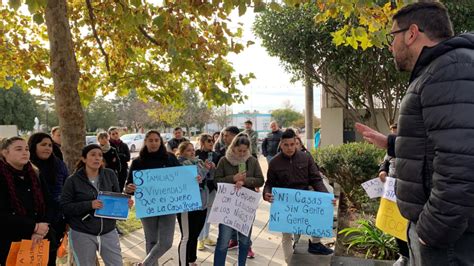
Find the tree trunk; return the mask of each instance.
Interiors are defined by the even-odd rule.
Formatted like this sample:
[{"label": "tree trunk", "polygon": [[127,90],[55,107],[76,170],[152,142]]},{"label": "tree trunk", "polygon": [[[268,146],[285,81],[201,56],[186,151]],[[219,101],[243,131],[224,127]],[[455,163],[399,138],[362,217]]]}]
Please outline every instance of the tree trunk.
[{"label": "tree trunk", "polygon": [[306,68],[305,72],[305,79],[304,77],[305,87],[305,130],[306,146],[310,151],[314,146],[314,128],[313,124],[314,112],[314,104],[313,83],[309,74],[310,68]]},{"label": "tree trunk", "polygon": [[48,0],[46,8],[46,14],[45,18],[50,45],[50,64],[54,85],[55,102],[62,134],[62,151],[64,155],[64,160],[70,171],[74,169],[75,164],[81,156],[81,150],[85,143],[85,127],[84,112],[80,102],[80,98],[78,92],[78,84],[80,76],[79,70],[76,62],[75,55],[67,11],[67,0]]}]

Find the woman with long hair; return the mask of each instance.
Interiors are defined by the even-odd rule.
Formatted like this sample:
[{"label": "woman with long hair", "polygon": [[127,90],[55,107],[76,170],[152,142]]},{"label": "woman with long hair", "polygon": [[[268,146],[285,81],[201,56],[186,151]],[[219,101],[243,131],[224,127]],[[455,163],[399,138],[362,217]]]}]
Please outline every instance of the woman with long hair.
[{"label": "woman with long hair", "polygon": [[[91,144],[84,147],[82,150],[81,158],[77,165],[74,174],[68,177],[62,191],[61,204],[68,223],[70,227],[69,236],[69,241],[73,254],[74,259],[77,265],[95,265],[98,251],[106,265],[123,265],[119,236],[116,230],[116,220],[107,218],[97,217],[94,214],[97,209],[102,209],[104,205],[102,201],[98,199],[99,192],[106,191],[120,193],[120,189],[117,177],[113,171],[102,166],[103,154],[101,147],[96,144]],[[129,207],[133,205],[133,200],[129,200]]]},{"label": "woman with long hair", "polygon": [[[233,140],[226,152],[225,156],[221,158],[216,169],[215,182],[230,183],[235,184],[236,189],[243,187],[253,190],[260,187],[264,184],[264,178],[259,164],[257,159],[251,155],[251,143],[246,133],[239,133]],[[234,229],[224,224],[219,224],[219,232],[214,259],[214,265],[219,266],[225,264],[229,241],[231,240],[232,234]],[[248,236],[246,236],[238,232],[239,251],[238,260],[238,265],[241,266],[245,265],[250,245],[251,229]],[[244,163],[246,171],[242,173],[238,168]]]},{"label": "woman with long hair", "polygon": [[[1,150],[0,167],[0,218],[2,225],[0,228],[0,265],[5,265],[9,250],[12,242],[17,242],[23,239],[31,239],[34,245],[38,244],[41,240],[46,239],[53,243],[56,243],[54,229],[48,227],[54,214],[49,206],[52,204],[48,191],[46,183],[38,175],[32,164],[29,162],[30,156],[29,148],[26,141],[18,136],[2,140]],[[51,245],[48,265],[55,265],[56,255],[56,250],[55,245]]]},{"label": "woman with long hair", "polygon": [[[180,166],[180,163],[172,153],[168,153],[159,132],[155,130],[150,130],[145,135],[144,145],[140,152],[138,157],[133,160],[130,169],[125,190],[127,193],[132,194],[136,191],[136,186],[133,182],[133,171],[161,168]],[[162,256],[172,247],[174,234],[176,215],[173,214],[159,216],[142,218],[141,220],[145,234],[146,250],[147,255],[141,264],[158,266],[158,259]]]},{"label": "woman with long hair", "polygon": [[205,162],[209,169],[209,170],[205,178],[205,182],[207,186],[209,193],[207,200],[207,207],[206,222],[198,238],[198,250],[204,250],[206,245],[209,246],[215,246],[216,242],[210,238],[209,234],[210,228],[210,223],[206,223],[216,194],[216,187],[214,182],[214,178],[216,166],[218,162],[218,157],[216,153],[212,151],[213,146],[214,142],[214,138],[208,134],[201,134],[199,139],[200,147],[195,153],[198,158]]},{"label": "woman with long hair", "polygon": [[68,175],[68,171],[67,167],[63,161],[54,155],[53,150],[53,145],[54,145],[52,137],[48,134],[40,132],[38,133],[32,134],[28,140],[28,144],[30,152],[30,160],[38,169],[40,178],[47,184],[48,192],[52,199],[54,204],[50,207],[55,214],[50,225],[55,230],[57,243],[50,243],[53,245],[59,246],[60,242],[66,230],[66,222],[62,211],[60,207],[60,199],[64,183]]},{"label": "woman with long hair", "polygon": [[179,258],[179,265],[196,265],[197,254],[196,256],[198,237],[205,223],[207,211],[207,200],[209,192],[205,182],[205,178],[211,166],[195,156],[195,152],[193,144],[188,141],[184,142],[180,143],[177,150],[178,160],[182,165],[196,165],[198,170],[198,180],[202,203],[202,209],[188,212],[178,213],[177,217],[181,233],[181,240],[178,248]]}]

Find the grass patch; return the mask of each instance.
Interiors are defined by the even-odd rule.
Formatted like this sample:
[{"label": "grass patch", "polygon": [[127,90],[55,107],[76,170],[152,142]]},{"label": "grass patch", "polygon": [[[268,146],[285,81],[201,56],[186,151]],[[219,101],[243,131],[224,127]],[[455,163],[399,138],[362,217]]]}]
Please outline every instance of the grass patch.
[{"label": "grass patch", "polygon": [[142,228],[142,224],[141,222],[136,216],[135,206],[133,206],[130,210],[128,219],[124,221],[119,221],[118,220],[117,225],[120,231],[123,233],[122,236],[125,236],[137,230]]}]

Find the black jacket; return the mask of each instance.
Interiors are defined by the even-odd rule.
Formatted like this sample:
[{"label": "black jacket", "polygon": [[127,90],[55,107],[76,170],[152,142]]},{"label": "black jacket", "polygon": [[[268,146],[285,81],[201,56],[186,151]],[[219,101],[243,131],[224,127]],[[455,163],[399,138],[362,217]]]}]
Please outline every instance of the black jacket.
[{"label": "black jacket", "polygon": [[104,218],[99,218],[94,216],[95,211],[92,207],[92,201],[97,199],[98,191],[120,192],[118,181],[116,175],[112,170],[105,168],[99,170],[98,189],[94,187],[86,175],[84,168],[81,168],[68,178],[63,188],[61,199],[61,206],[66,217],[67,222],[72,229],[80,232],[95,235],[103,235],[115,229],[117,220]]},{"label": "black jacket", "polygon": [[173,152],[174,149],[178,148],[179,144],[185,141],[189,141],[184,137],[180,139],[173,138],[168,141],[166,145],[167,149],[169,152]]},{"label": "black jacket", "polygon": [[279,145],[282,135],[283,132],[280,130],[276,130],[278,131],[268,133],[262,144],[262,152],[265,157],[270,156],[274,156],[278,153],[278,149]]},{"label": "black jacket", "polygon": [[[203,161],[204,161],[208,160],[209,156],[212,156],[212,162],[215,164],[216,168],[220,158],[221,158],[216,152],[210,151],[207,152],[200,149],[199,149],[195,152],[197,157]],[[214,169],[210,171],[209,171],[206,177],[206,180],[207,186],[210,192],[218,188],[215,186],[214,179],[215,169]]]},{"label": "black jacket", "polygon": [[121,171],[121,167],[122,167],[121,161],[119,155],[117,151],[114,147],[110,147],[110,149],[105,153],[103,153],[103,159],[105,162],[105,168],[108,168],[114,171],[117,176],[118,176]]},{"label": "black jacket", "polygon": [[111,142],[110,141],[110,145],[116,149],[119,157],[120,158],[121,166],[120,176],[125,176],[126,178],[128,166],[128,162],[130,161],[131,157],[131,155],[127,144],[123,142],[120,141],[120,144],[116,145],[115,143]]},{"label": "black jacket", "polygon": [[416,224],[416,230],[420,238],[432,247],[447,247],[455,242],[465,233],[474,233],[474,121],[473,117],[474,111],[474,34],[468,33],[446,40],[431,48],[424,47],[411,75],[409,88],[401,103],[397,137],[395,146],[396,162],[396,170],[398,177],[396,188],[397,202],[402,215]]}]

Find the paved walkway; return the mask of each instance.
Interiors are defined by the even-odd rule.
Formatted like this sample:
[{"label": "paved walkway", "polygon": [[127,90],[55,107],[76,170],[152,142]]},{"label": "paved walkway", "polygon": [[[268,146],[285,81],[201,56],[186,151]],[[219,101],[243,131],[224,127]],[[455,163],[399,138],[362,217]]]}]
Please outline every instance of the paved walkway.
[{"label": "paved walkway", "polygon": [[[281,245],[281,233],[268,231],[268,224],[270,208],[270,204],[261,200],[253,227],[253,231],[252,238],[253,244],[252,248],[256,254],[256,258],[247,260],[247,265],[286,265]],[[122,254],[126,265],[130,265],[131,263],[140,261],[146,256],[143,230],[138,230],[122,238],[121,239]],[[180,233],[178,223],[176,223],[173,247],[159,260],[159,264],[169,266],[178,265],[178,246],[180,239]],[[208,247],[203,251],[198,251],[198,258],[197,263],[200,265],[213,265],[213,247]],[[311,255],[310,257],[304,256],[306,261],[310,260],[312,265],[330,265],[330,256],[323,257]],[[237,265],[237,248],[228,252],[226,265]],[[300,243],[296,249],[296,253],[306,253],[307,243],[307,238],[302,237]],[[267,164],[265,158],[260,156],[259,161],[265,176],[267,171]],[[210,234],[212,239],[217,240],[217,226],[212,224]],[[322,242],[329,244],[332,248],[335,238],[323,239]],[[299,260],[298,265],[309,265]]]}]

